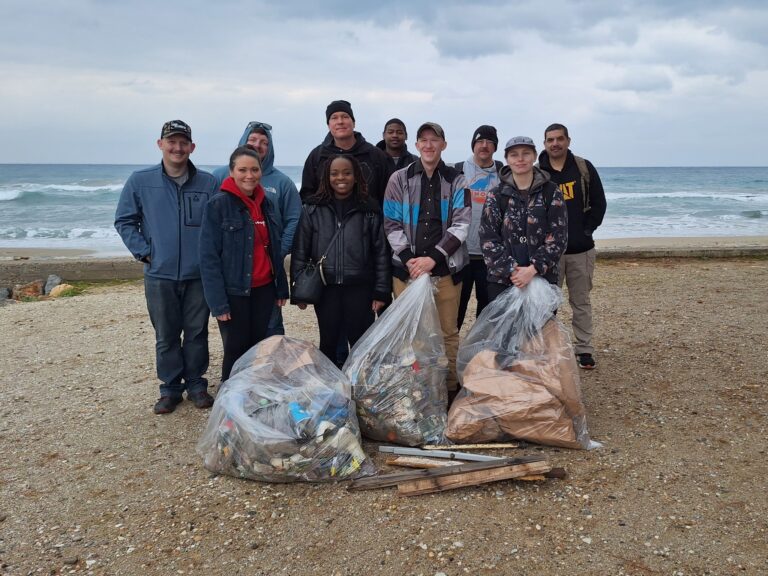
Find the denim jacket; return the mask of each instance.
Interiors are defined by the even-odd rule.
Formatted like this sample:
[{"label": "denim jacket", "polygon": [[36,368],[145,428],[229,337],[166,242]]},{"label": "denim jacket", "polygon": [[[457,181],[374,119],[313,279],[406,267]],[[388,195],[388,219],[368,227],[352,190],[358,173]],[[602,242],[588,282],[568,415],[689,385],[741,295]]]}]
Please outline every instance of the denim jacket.
[{"label": "denim jacket", "polygon": [[[213,317],[231,312],[227,295],[246,296],[250,294],[253,264],[252,257],[255,229],[249,213],[243,202],[232,194],[225,192],[220,192],[211,199],[205,209],[200,237],[200,268],[205,296]],[[273,207],[270,201],[266,196],[261,206],[269,230],[270,258],[274,275],[274,281],[277,299],[288,299],[288,285],[281,253],[281,245]]]}]

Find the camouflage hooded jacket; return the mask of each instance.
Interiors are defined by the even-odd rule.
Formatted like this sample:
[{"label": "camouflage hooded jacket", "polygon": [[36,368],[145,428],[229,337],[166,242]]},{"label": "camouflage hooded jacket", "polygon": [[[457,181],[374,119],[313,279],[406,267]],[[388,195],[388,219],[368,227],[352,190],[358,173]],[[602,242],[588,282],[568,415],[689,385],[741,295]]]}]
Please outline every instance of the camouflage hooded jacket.
[{"label": "camouflage hooded jacket", "polygon": [[[517,190],[510,166],[504,166],[500,172],[501,184],[488,194],[482,216],[479,231],[482,252],[488,271],[488,281],[511,286],[510,276],[516,266],[532,264],[539,275],[553,284],[557,282],[559,261],[567,245],[568,233],[568,221],[567,210],[561,191],[549,178],[548,174],[534,167],[534,179],[528,192]],[[505,197],[506,207],[502,215],[504,200],[499,202],[500,195]]]}]

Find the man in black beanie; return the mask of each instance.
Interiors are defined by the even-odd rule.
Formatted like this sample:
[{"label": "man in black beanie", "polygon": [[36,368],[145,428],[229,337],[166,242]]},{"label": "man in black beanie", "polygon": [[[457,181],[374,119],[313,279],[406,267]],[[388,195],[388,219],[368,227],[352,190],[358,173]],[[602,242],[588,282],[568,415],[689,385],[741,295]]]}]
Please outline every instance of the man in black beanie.
[{"label": "man in black beanie", "polygon": [[416,160],[418,157],[408,151],[406,143],[407,137],[407,132],[406,127],[403,121],[397,118],[392,118],[386,122],[383,132],[383,138],[376,146],[385,152],[392,172],[407,166]]},{"label": "man in black beanie", "polygon": [[354,131],[355,120],[351,105],[347,100],[335,100],[326,107],[326,118],[329,132],[322,143],[310,152],[305,162],[302,174],[302,183],[300,193],[302,200],[314,194],[318,188],[323,167],[326,160],[331,156],[339,154],[348,154],[355,157],[361,166],[368,188],[369,194],[381,204],[388,179],[391,172],[386,154],[371,144],[358,132]]},{"label": "man in black beanie", "polygon": [[487,193],[500,183],[498,172],[504,165],[499,161],[494,161],[493,156],[497,149],[498,139],[496,128],[489,125],[481,125],[474,132],[471,142],[472,155],[464,162],[457,163],[455,167],[463,173],[471,195],[471,221],[467,239],[467,243],[470,259],[469,264],[462,271],[462,289],[458,317],[458,328],[461,330],[474,284],[477,303],[476,318],[489,302],[487,287],[487,270],[482,254],[479,237],[479,227]]}]

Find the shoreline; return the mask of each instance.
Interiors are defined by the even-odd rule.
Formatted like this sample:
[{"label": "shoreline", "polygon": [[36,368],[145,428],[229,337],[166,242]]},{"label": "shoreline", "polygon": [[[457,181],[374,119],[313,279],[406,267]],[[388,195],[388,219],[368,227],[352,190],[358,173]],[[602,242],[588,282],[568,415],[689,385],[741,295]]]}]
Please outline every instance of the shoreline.
[{"label": "shoreline", "polygon": [[[133,260],[129,255],[119,256],[104,254],[94,250],[65,248],[18,248],[0,247],[0,287],[46,278],[50,274],[55,274],[67,281],[96,281],[141,279],[143,275],[143,265]],[[600,239],[596,241],[599,259],[695,258],[728,258],[750,256],[768,256],[768,236],[663,237],[625,238]]]}]

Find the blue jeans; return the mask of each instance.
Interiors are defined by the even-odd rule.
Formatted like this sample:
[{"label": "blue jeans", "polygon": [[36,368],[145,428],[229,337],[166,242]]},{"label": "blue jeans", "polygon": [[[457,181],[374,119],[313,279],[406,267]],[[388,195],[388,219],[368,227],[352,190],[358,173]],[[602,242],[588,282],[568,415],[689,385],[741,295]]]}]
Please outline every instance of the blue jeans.
[{"label": "blue jeans", "polygon": [[201,280],[176,281],[145,276],[144,281],[147,306],[156,337],[156,365],[157,375],[161,382],[159,395],[173,397],[179,399],[186,388],[188,395],[207,390],[207,380],[203,377],[208,368],[209,361],[208,338],[208,325],[209,309],[204,298]]}]

